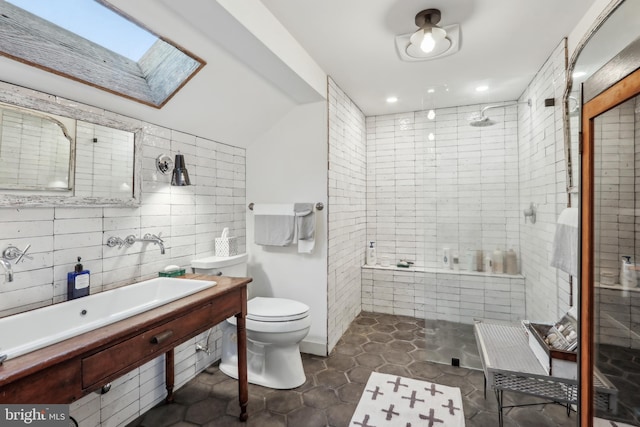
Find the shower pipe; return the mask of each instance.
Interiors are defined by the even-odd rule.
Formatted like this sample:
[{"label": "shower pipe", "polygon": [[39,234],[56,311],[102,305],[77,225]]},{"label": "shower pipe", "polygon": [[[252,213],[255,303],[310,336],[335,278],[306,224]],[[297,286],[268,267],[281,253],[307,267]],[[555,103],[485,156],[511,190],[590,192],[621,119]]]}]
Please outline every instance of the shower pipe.
[{"label": "shower pipe", "polygon": [[[579,56],[592,37],[600,28],[612,13],[624,0],[612,0],[601,12],[587,32],[583,36],[575,48],[570,58],[568,54],[568,41],[566,37],[564,39],[565,63],[568,64],[566,68],[565,81],[562,106],[563,110],[564,145],[566,176],[567,182],[566,188],[567,200],[567,207],[572,207],[571,196],[575,189],[577,194],[579,192],[573,185],[571,138],[571,131],[569,125],[569,118],[571,111],[569,105],[573,83],[573,73]],[[569,275],[569,305],[573,308],[573,276]],[[582,143],[582,134],[580,130],[579,137],[579,154],[581,153]],[[577,108],[581,107],[583,100],[576,100]]]},{"label": "shower pipe", "polygon": [[[573,88],[573,74],[576,64],[581,53],[590,40],[616,8],[622,4],[624,0],[611,0],[609,4],[602,10],[589,29],[582,37],[574,49],[570,58],[569,56],[568,41],[565,36],[564,41],[565,61],[566,67],[565,80],[562,107],[563,107],[565,164],[567,179],[567,207],[572,207],[571,194],[575,191],[577,194],[577,190],[573,185],[573,179],[571,153],[571,134],[569,126],[569,114],[573,111],[569,108],[569,104],[571,97],[575,99],[578,109],[582,103],[582,99],[578,100],[571,96],[571,92]],[[579,145],[581,148],[581,140],[579,140]]]}]

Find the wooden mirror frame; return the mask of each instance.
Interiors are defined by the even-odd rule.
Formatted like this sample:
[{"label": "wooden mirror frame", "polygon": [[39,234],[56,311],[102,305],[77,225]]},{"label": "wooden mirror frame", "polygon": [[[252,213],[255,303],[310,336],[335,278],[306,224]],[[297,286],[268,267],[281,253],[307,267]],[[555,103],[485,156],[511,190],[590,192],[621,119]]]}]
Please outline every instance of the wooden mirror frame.
[{"label": "wooden mirror frame", "polygon": [[[94,107],[45,93],[4,82],[0,82],[0,102],[41,112],[47,113],[134,133],[134,168],[132,172],[133,180],[132,197],[116,197],[84,196],[47,194],[46,192],[20,191],[11,192],[0,190],[0,208],[39,207],[137,207],[141,205],[142,183],[142,149],[146,135],[144,131],[144,122]],[[71,172],[75,176],[75,145],[72,145],[72,155],[74,162]]]},{"label": "wooden mirror frame", "polygon": [[[583,93],[598,93],[584,105],[582,112],[581,165],[581,207],[580,226],[581,246],[580,311],[580,348],[579,359],[580,391],[579,408],[580,426],[592,426],[594,417],[594,391],[593,380],[595,356],[594,338],[595,334],[595,308],[594,273],[594,177],[594,121],[597,116],[640,94],[640,65],[628,55],[630,51],[640,52],[640,43],[636,42],[622,52],[585,83]],[[621,74],[620,60],[624,62],[628,70],[637,69],[622,80],[615,81]]]}]

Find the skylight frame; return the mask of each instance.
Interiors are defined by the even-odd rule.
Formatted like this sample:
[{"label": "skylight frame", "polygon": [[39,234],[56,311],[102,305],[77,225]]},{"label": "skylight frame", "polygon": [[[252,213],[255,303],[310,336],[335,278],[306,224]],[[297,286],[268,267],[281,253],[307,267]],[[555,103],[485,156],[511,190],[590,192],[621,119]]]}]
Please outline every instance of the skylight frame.
[{"label": "skylight frame", "polygon": [[157,42],[136,62],[39,17],[8,2],[0,1],[0,35],[0,55],[46,71],[148,106],[160,109],[206,65],[205,61],[190,51],[153,31],[136,19],[103,0],[93,0],[109,9],[158,38]]}]

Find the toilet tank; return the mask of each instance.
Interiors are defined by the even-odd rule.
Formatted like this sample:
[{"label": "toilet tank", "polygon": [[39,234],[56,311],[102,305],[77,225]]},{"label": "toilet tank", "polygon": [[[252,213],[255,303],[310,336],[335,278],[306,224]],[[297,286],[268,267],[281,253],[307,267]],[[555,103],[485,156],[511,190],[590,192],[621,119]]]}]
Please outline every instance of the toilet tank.
[{"label": "toilet tank", "polygon": [[245,253],[229,257],[224,257],[212,256],[191,261],[191,266],[194,273],[201,274],[236,277],[247,277],[247,266],[248,254]]}]

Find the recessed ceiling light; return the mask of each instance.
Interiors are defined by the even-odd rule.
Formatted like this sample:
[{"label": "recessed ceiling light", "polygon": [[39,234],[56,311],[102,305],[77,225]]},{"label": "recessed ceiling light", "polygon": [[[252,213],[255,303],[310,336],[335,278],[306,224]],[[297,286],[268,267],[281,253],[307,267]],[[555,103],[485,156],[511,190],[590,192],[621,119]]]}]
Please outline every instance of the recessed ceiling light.
[{"label": "recessed ceiling light", "polygon": [[427,90],[427,93],[434,93],[435,91],[435,89],[433,88],[431,88]]},{"label": "recessed ceiling light", "polygon": [[391,96],[386,99],[387,104],[388,103],[396,103],[398,100],[398,98],[394,96]]},{"label": "recessed ceiling light", "polygon": [[436,115],[435,111],[432,109],[428,111],[427,117],[430,121],[431,120],[435,119]]},{"label": "recessed ceiling light", "polygon": [[429,133],[428,136],[428,140],[432,141],[435,140],[435,136],[434,133]]},{"label": "recessed ceiling light", "polygon": [[484,85],[476,87],[476,91],[479,92],[483,92],[488,90],[489,88],[488,86]]}]

